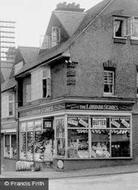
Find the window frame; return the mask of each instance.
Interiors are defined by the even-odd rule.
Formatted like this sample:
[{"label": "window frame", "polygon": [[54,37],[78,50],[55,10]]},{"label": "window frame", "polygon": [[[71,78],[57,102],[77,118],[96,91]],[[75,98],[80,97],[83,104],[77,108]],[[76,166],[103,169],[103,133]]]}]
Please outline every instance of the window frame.
[{"label": "window frame", "polygon": [[[46,98],[51,97],[51,71],[50,70],[46,71],[47,69],[48,68],[44,68],[42,71],[42,98]],[[44,81],[46,81],[45,88],[44,87]],[[45,90],[47,92],[44,92],[44,88]],[[49,89],[50,87],[50,91]]]},{"label": "window frame", "polygon": [[[59,27],[55,26],[52,27],[51,37],[51,41],[52,47],[53,47],[59,44],[61,40],[61,32]],[[56,32],[53,31],[56,30]]]},{"label": "window frame", "polygon": [[[104,67],[104,87],[105,85],[105,72],[108,73],[112,73],[113,75],[112,81],[113,80],[112,86],[111,90],[112,88],[112,92],[105,92],[103,89],[104,92],[105,97],[106,96],[110,95],[108,96],[113,96],[115,91],[115,71],[110,69],[105,69]],[[109,84],[108,83],[108,85],[109,85]]]},{"label": "window frame", "polygon": [[[14,94],[12,93],[11,92],[8,96],[8,101],[9,99],[8,105],[9,105],[8,109],[8,113],[9,117],[15,116],[14,115],[14,110],[15,112],[14,103]],[[12,107],[11,106],[12,109],[12,114],[10,114],[10,104]],[[12,96],[12,99],[10,99],[10,96]]]},{"label": "window frame", "polygon": [[[16,153],[15,157],[11,155],[13,154],[12,151],[13,146],[12,145],[12,136],[14,135],[16,137],[16,141],[17,141],[17,137],[15,133],[10,133],[12,134],[9,133],[5,133],[4,135],[4,158],[16,159],[17,155]],[[5,137],[8,136],[9,140],[9,145],[8,143],[9,149],[9,154],[7,157],[6,153],[6,149],[5,151],[6,147],[6,138]],[[16,147],[16,152],[17,150],[17,145]]]},{"label": "window frame", "polygon": [[[113,18],[113,38],[120,39],[127,39],[128,33],[128,21],[126,17],[117,16]],[[123,29],[123,28],[123,26],[122,26],[122,30],[123,30],[126,30],[125,31],[125,34],[121,36],[116,36],[115,33],[115,21],[123,21],[125,25],[124,26],[126,28]],[[123,34],[124,32],[122,31],[122,32]]]}]

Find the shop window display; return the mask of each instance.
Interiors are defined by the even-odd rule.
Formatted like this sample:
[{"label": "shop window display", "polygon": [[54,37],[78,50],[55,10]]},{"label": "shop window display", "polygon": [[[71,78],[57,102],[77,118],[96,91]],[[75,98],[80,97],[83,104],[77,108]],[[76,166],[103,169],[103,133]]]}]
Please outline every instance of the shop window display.
[{"label": "shop window display", "polygon": [[[22,159],[40,161],[51,161],[53,156],[53,139],[54,133],[52,127],[52,125],[48,122],[47,121],[48,125],[42,125],[42,120],[36,120],[32,122],[24,122],[24,125],[22,122],[22,129],[20,135],[20,158]],[[25,129],[25,125],[26,123],[26,127]]]},{"label": "shop window display", "polygon": [[110,143],[109,136],[110,138],[109,130],[91,130],[92,134],[91,137],[92,135],[92,140],[91,153],[91,157],[94,158],[109,158],[110,156]]},{"label": "shop window display", "polygon": [[11,158],[16,158],[17,154],[16,141],[16,135],[14,134],[6,134],[5,137],[5,142],[4,153],[4,157]]},{"label": "shop window display", "polygon": [[93,116],[89,117],[81,116],[70,116],[67,121],[68,131],[68,145],[67,154],[68,158],[79,158],[77,159],[84,158],[82,159],[88,158],[92,158],[97,159],[101,158],[103,159],[107,159],[116,157],[117,158],[121,158],[130,157],[131,155],[131,146],[130,148],[131,143],[130,134],[131,134],[130,123],[130,117],[124,116]]},{"label": "shop window display", "polygon": [[110,120],[112,130],[111,131],[111,149],[112,157],[130,157],[130,119],[126,117],[126,118],[117,117],[115,118],[111,118],[111,122]]},{"label": "shop window display", "polygon": [[88,118],[82,117],[69,117],[68,120],[68,148],[67,152],[68,158],[87,158],[89,157],[88,144]]},{"label": "shop window display", "polygon": [[56,145],[57,155],[60,156],[64,157],[65,155],[65,129],[64,122],[64,118],[56,118],[55,122],[56,130]]},{"label": "shop window display", "polygon": [[4,156],[6,157],[10,157],[10,135],[5,135],[5,147]]}]

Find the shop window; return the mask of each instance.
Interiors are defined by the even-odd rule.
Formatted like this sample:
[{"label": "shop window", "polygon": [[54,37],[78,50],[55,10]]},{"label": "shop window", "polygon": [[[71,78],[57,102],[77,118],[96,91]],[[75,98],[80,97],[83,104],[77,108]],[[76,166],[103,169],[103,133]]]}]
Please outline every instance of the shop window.
[{"label": "shop window", "polygon": [[[91,157],[94,158],[107,158],[116,157],[116,158],[130,157],[130,140],[131,142],[130,135],[130,118],[128,117],[120,117],[102,118],[100,119],[101,121],[99,123],[99,119],[98,117],[94,117],[96,118],[92,118],[92,122],[91,139]],[[97,120],[98,125],[95,126],[95,120]],[[103,124],[104,122],[104,126],[103,128]],[[106,119],[106,123],[105,121]]]},{"label": "shop window", "polygon": [[126,38],[127,32],[127,19],[119,17],[118,18],[114,18],[114,38]]},{"label": "shop window", "polygon": [[9,116],[13,116],[14,114],[14,94],[9,94]]},{"label": "shop window", "polygon": [[20,139],[20,158],[24,160],[28,160],[43,161],[51,161],[53,157],[53,136],[52,121],[47,121],[44,123],[49,123],[44,126],[42,120],[33,120],[35,121],[28,122],[24,122],[21,124]]},{"label": "shop window", "polygon": [[104,95],[114,95],[114,88],[115,88],[114,84],[115,84],[114,80],[115,74],[114,70],[108,70],[104,69]]},{"label": "shop window", "polygon": [[128,118],[119,117],[121,118],[114,117],[116,118],[112,118],[110,119],[111,129],[112,127],[111,134],[111,153],[112,157],[130,157],[130,119]]},{"label": "shop window", "polygon": [[56,118],[55,120],[56,134],[56,148],[57,156],[59,156],[64,157],[65,155],[65,129],[64,122],[64,118]]},{"label": "shop window", "polygon": [[43,97],[43,98],[47,98],[51,96],[51,79],[50,68],[44,68],[43,73],[42,85],[42,89],[43,93],[42,91]]},{"label": "shop window", "polygon": [[52,47],[53,47],[59,44],[60,42],[60,28],[58,27],[52,27]]},{"label": "shop window", "polygon": [[17,153],[16,144],[16,135],[14,134],[6,134],[5,136],[4,151],[4,157],[11,158],[16,158]]},{"label": "shop window", "polygon": [[68,147],[67,154],[68,158],[89,158],[89,154],[88,131],[88,119],[87,117],[83,117],[79,116],[81,117],[69,117],[68,120]]}]

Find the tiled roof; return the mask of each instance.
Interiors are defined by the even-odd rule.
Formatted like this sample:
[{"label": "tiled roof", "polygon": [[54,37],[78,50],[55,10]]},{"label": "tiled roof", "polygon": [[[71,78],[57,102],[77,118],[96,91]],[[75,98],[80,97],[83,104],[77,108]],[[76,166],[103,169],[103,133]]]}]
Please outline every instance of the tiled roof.
[{"label": "tiled roof", "polygon": [[14,78],[14,77],[7,79],[6,81],[1,84],[1,90],[2,92],[12,88],[16,86],[16,82]]},{"label": "tiled roof", "polygon": [[[127,12],[129,13],[128,9],[129,11],[129,8],[131,13],[133,9],[134,10],[133,14],[138,16],[137,10],[138,0],[133,0],[133,2],[132,2],[129,0],[104,0],[98,4],[85,12],[86,14],[83,19],[75,33],[65,42],[56,47],[52,48],[53,49],[43,51],[42,55],[40,52],[39,57],[35,62],[34,62],[27,66],[27,64],[20,73],[23,72],[24,72],[40,64],[45,61],[46,62],[53,57],[54,57],[59,54],[61,54],[70,47],[73,42],[79,37],[94,20],[94,19],[110,6],[111,11],[114,11],[120,9],[122,10],[123,8],[123,13],[126,14]],[[110,5],[114,4],[111,7]],[[124,11],[127,10],[126,12]],[[65,23],[65,20],[64,21]]]},{"label": "tiled roof", "polygon": [[77,29],[79,25],[83,19],[85,15],[85,13],[83,12],[67,11],[54,11],[55,16],[58,18],[64,28],[68,34],[70,36],[74,35],[73,34]]},{"label": "tiled roof", "polygon": [[19,46],[18,49],[22,55],[22,56],[24,60],[26,64],[27,62],[27,64],[36,60],[37,57],[40,49],[37,47],[27,47]]},{"label": "tiled roof", "polygon": [[[59,54],[62,54],[65,50],[69,49],[68,48],[81,31],[94,19],[96,15],[98,15],[101,11],[101,10],[105,8],[108,3],[113,0],[103,0],[102,2],[93,7],[84,13],[86,13],[86,16],[83,12],[83,20],[80,15],[80,20],[82,19],[82,21],[76,32],[65,42],[61,44],[60,45],[55,47],[48,50],[46,50],[39,54],[39,57],[36,58],[35,61],[33,61],[28,64],[24,65],[24,66],[17,75],[18,75],[40,64],[45,61],[46,61],[55,56]],[[59,19],[60,18],[65,24],[65,19],[63,19],[63,14],[57,13]],[[28,56],[30,56],[29,54],[28,52]],[[62,16],[62,20],[61,18]]]}]

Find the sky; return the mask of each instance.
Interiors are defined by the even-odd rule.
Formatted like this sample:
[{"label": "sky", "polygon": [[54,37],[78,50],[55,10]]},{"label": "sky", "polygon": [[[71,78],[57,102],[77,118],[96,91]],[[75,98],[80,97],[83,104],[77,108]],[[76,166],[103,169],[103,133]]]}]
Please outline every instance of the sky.
[{"label": "sky", "polygon": [[42,38],[45,32],[52,12],[56,7],[57,4],[61,2],[65,2],[70,3],[75,2],[76,4],[80,4],[80,7],[85,9],[86,10],[90,8],[101,1],[102,0],[0,0],[0,20],[16,21],[16,29],[15,33],[16,41],[16,46],[29,46],[40,47],[41,41]]}]

